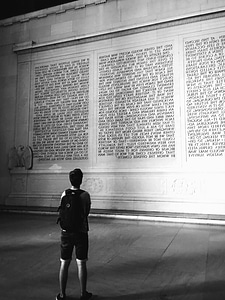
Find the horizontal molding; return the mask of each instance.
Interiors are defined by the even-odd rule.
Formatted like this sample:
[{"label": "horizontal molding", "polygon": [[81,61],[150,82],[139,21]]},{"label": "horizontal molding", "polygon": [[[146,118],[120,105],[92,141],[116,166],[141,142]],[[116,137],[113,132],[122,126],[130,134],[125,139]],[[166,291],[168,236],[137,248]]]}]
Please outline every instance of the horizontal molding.
[{"label": "horizontal molding", "polygon": [[[106,175],[115,174],[128,175],[133,176],[137,174],[140,175],[140,174],[159,175],[165,175],[165,176],[169,175],[178,174],[182,176],[186,176],[195,174],[196,175],[204,175],[208,176],[216,174],[225,174],[225,170],[221,169],[218,170],[210,168],[208,169],[203,166],[200,168],[183,169],[169,168],[162,169],[164,168],[140,168],[126,169],[120,168],[112,169],[108,168],[104,169],[98,168],[100,169],[82,168],[83,173],[89,176],[94,175]],[[10,170],[10,174],[13,176],[21,175],[25,176],[26,175],[30,176],[35,175],[64,175],[68,176],[71,169],[60,169],[56,170],[47,168],[45,169],[35,169],[27,170],[24,168],[14,168],[16,169]]]},{"label": "horizontal molding", "polygon": [[[193,214],[175,213],[153,212],[155,211],[149,213],[145,212],[131,211],[114,211],[96,210],[92,209],[89,216],[90,218],[115,219],[121,220],[142,221],[157,222],[174,223],[195,224],[204,225],[208,225],[225,226],[225,215],[217,215],[217,216],[209,214]],[[30,207],[22,206],[4,205],[0,205],[0,211],[4,212],[13,213],[20,213],[44,215],[53,215],[57,216],[58,214],[54,209],[54,207],[50,208],[46,207]]]},{"label": "horizontal molding", "polygon": [[207,219],[203,218],[202,219],[200,215],[199,218],[179,217],[161,216],[152,216],[144,215],[132,214],[128,215],[122,214],[116,214],[93,213],[89,215],[91,216],[90,217],[102,218],[115,219],[125,220],[142,221],[157,222],[176,223],[193,224],[210,225],[225,226],[225,220],[211,219]]},{"label": "horizontal molding", "polygon": [[0,20],[0,27],[3,26],[8,26],[12,25],[16,23],[20,23],[29,22],[29,21],[37,18],[38,19],[46,17],[50,15],[58,14],[62,14],[68,11],[75,10],[83,9],[90,6],[103,4],[107,2],[107,0],[86,0],[85,4],[84,1],[79,1],[61,4],[62,5],[57,5],[52,7],[41,9],[37,11],[27,13],[12,17],[7,18],[2,20]]},{"label": "horizontal molding", "polygon": [[221,9],[223,10],[208,11],[200,14],[196,14],[184,16],[172,19],[166,19],[155,22],[143,23],[145,24],[132,25],[115,29],[112,29],[100,32],[78,36],[70,38],[63,39],[42,43],[37,43],[34,41],[30,41],[26,43],[14,44],[13,49],[14,52],[18,52],[26,53],[42,51],[64,47],[77,45],[79,44],[88,43],[101,40],[114,38],[134,34],[166,28],[180,25],[193,23],[218,18],[225,17],[225,9]]},{"label": "horizontal molding", "polygon": [[[155,203],[153,204],[167,203],[170,205],[182,204],[199,205],[225,205],[225,203],[221,201],[217,201],[213,202],[207,199],[204,201],[198,201],[198,198],[193,198],[186,196],[180,196],[176,198],[170,195],[140,194],[131,194],[121,195],[120,193],[114,194],[103,193],[99,195],[97,194],[91,193],[91,198],[92,202],[97,204],[106,203],[122,203],[125,205],[129,203],[143,204],[144,203]],[[40,203],[44,200],[48,201],[52,200],[53,201],[60,199],[62,193],[19,193],[13,192],[8,195],[8,199],[41,199]]]}]

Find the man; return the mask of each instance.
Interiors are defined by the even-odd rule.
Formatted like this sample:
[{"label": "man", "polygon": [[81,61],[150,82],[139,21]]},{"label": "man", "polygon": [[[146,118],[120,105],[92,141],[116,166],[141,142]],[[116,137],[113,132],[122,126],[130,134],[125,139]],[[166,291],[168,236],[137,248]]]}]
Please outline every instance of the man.
[{"label": "man", "polygon": [[[66,287],[67,283],[69,266],[72,258],[72,253],[75,246],[76,259],[78,270],[78,276],[80,284],[81,294],[80,300],[87,300],[91,298],[92,294],[87,292],[86,288],[87,282],[87,269],[86,262],[88,258],[88,234],[89,228],[88,221],[88,217],[90,210],[91,202],[89,193],[85,191],[80,189],[80,185],[82,184],[83,174],[80,169],[75,169],[69,173],[69,179],[72,186],[71,188],[63,192],[61,199],[61,203],[59,209],[62,207],[62,199],[68,195],[75,194],[79,196],[71,197],[72,201],[79,201],[79,216],[75,216],[73,211],[74,216],[73,221],[76,218],[80,220],[78,223],[74,223],[70,229],[64,229],[63,222],[59,221],[62,228],[61,235],[61,261],[59,273],[59,277],[60,293],[56,296],[56,300],[62,300],[66,299]],[[68,208],[72,207],[72,203],[67,203],[66,206]]]}]

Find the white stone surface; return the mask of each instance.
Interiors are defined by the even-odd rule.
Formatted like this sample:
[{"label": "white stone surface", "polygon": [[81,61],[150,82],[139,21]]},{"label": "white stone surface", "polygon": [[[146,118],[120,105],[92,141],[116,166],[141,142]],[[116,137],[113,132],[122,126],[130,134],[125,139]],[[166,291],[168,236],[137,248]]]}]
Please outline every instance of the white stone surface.
[{"label": "white stone surface", "polygon": [[[95,5],[89,1],[76,1],[72,10],[72,4],[63,6],[65,10],[57,8],[27,15],[24,22],[24,16],[0,21],[0,90],[1,94],[0,105],[0,137],[1,141],[0,158],[1,202],[10,205],[57,206],[61,192],[69,185],[68,171],[78,166],[84,170],[84,182],[83,187],[89,191],[92,197],[92,207],[100,209],[114,209],[148,211],[157,211],[214,214],[225,214],[224,181],[225,177],[224,166],[224,156],[209,158],[189,158],[187,151],[185,75],[184,43],[188,40],[221,36],[224,32],[225,18],[221,16],[201,17],[192,20],[184,18],[203,15],[212,12],[218,12],[224,10],[224,1],[158,1],[117,0]],[[98,104],[98,63],[100,55],[115,53],[165,44],[172,43],[173,49],[175,137],[176,147],[176,157],[171,158],[135,159],[130,160],[108,157],[100,158],[97,154]],[[70,161],[39,161],[35,158],[33,169],[29,171],[19,169],[9,172],[7,168],[7,153],[11,147],[21,145],[33,145],[33,131],[35,66],[67,61],[88,56],[90,61],[89,88],[89,142],[88,160]],[[168,21],[181,19],[183,20],[172,24]],[[77,9],[79,5],[86,5],[84,8]]]}]

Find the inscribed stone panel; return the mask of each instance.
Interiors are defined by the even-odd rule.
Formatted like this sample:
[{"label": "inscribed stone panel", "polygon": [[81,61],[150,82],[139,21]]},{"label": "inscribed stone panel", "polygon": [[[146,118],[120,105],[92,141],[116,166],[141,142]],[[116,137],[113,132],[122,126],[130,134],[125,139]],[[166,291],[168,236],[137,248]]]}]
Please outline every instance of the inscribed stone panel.
[{"label": "inscribed stone panel", "polygon": [[158,45],[145,47],[107,54],[99,55],[98,64],[99,79],[98,88],[98,157],[115,157],[119,159],[152,158],[168,158],[175,157],[175,133],[174,110],[174,96],[173,43],[169,43]]},{"label": "inscribed stone panel", "polygon": [[186,120],[187,142],[187,149],[188,157],[209,157],[224,156],[225,150],[225,101],[224,97],[225,93],[225,35],[221,34],[186,40],[184,43],[185,63],[186,102]]},{"label": "inscribed stone panel", "polygon": [[36,65],[34,71],[34,106],[33,129],[33,144],[34,156],[40,160],[65,160],[88,159],[88,125],[89,91],[89,58],[83,58],[67,61],[53,62],[46,64]]}]

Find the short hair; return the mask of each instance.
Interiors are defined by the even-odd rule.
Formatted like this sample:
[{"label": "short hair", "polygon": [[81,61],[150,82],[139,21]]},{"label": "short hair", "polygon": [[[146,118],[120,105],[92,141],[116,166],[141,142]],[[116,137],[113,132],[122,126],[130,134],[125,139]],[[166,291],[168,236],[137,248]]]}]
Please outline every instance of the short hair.
[{"label": "short hair", "polygon": [[69,173],[69,178],[72,185],[73,186],[78,188],[81,185],[83,177],[83,172],[79,169],[77,168],[75,169]]}]

